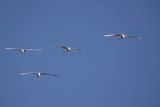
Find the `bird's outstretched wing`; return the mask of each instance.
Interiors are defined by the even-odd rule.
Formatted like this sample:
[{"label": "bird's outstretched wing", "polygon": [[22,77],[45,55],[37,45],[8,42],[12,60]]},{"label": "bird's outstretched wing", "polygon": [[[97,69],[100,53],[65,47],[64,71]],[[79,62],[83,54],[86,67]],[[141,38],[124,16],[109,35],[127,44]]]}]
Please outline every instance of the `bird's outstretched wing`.
[{"label": "bird's outstretched wing", "polygon": [[71,50],[75,50],[82,51],[82,49],[76,48],[71,48]]},{"label": "bird's outstretched wing", "polygon": [[125,36],[129,38],[141,39],[143,38],[141,37],[133,36],[129,35]]},{"label": "bird's outstretched wing", "polygon": [[56,76],[60,76],[58,74],[54,74],[46,73],[40,73],[43,75],[49,75]]},{"label": "bird's outstretched wing", "polygon": [[44,49],[24,49],[27,51],[42,51]]},{"label": "bird's outstretched wing", "polygon": [[31,74],[33,73],[20,73],[18,74],[23,75]]},{"label": "bird's outstretched wing", "polygon": [[115,35],[113,34],[106,34],[108,35],[104,35],[104,37],[109,37]]},{"label": "bird's outstretched wing", "polygon": [[118,38],[122,37],[122,34],[109,34],[107,35],[103,35],[106,37],[112,37],[110,36]]},{"label": "bird's outstretched wing", "polygon": [[19,48],[5,48],[3,49],[10,50],[22,50]]},{"label": "bird's outstretched wing", "polygon": [[67,49],[68,47],[67,46],[59,45],[54,47],[64,48],[62,49]]},{"label": "bird's outstretched wing", "polygon": [[20,75],[24,75],[33,74],[37,74],[37,72],[28,72],[26,73],[20,73]]},{"label": "bird's outstretched wing", "polygon": [[110,36],[114,37],[118,39],[122,39],[124,37],[122,35],[124,34],[111,34],[107,35],[103,35],[107,37],[108,36],[109,37]]}]

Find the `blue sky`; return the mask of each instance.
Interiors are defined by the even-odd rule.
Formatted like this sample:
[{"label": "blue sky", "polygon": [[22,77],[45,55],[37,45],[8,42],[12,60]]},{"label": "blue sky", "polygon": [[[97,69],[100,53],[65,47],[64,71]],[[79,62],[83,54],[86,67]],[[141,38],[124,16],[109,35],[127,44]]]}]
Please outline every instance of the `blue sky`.
[{"label": "blue sky", "polygon": [[[0,3],[0,57],[0,73],[1,71],[0,80],[1,87],[0,96],[0,106],[3,107],[71,107],[160,107],[160,87],[159,83],[160,67],[159,65],[160,61],[159,38],[160,40],[159,31],[160,25],[159,0],[118,0],[40,0],[1,0]],[[135,40],[131,39],[123,40],[117,40],[113,38],[106,38],[102,35],[110,33],[124,33],[143,37],[143,40]],[[20,72],[44,72],[60,74],[60,76],[55,78],[51,77],[45,77],[37,80],[31,76],[19,76]],[[44,52],[30,52],[22,55],[12,51],[7,51],[3,49],[7,47],[40,48],[44,48]],[[48,46],[63,45],[84,49],[84,52],[76,52],[64,54],[61,49],[51,48]]]}]

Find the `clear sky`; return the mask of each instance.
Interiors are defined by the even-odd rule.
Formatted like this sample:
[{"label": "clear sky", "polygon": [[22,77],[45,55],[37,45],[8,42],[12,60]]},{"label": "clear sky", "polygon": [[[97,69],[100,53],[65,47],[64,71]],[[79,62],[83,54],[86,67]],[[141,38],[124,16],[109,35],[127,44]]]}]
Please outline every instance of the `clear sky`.
[{"label": "clear sky", "polygon": [[[159,33],[160,29],[160,2],[157,0],[0,0],[0,74],[0,107],[160,107],[160,47],[160,37]],[[127,39],[125,40],[118,40],[102,36],[110,33],[123,33],[143,37],[142,40]],[[30,52],[23,55],[16,53],[18,52],[4,50],[5,47],[41,48],[43,48],[44,52]],[[30,75],[22,76],[18,74],[22,72],[43,72],[59,74],[61,75],[58,77],[47,76],[43,78],[37,79]],[[49,48],[54,45],[64,45],[83,49],[83,52],[63,53],[61,49],[57,48]]]}]

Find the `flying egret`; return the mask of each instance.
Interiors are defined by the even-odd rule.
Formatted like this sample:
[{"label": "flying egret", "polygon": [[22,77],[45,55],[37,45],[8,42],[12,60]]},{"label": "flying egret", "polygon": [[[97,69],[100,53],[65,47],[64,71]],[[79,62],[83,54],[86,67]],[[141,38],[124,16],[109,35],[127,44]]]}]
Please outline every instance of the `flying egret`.
[{"label": "flying egret", "polygon": [[103,35],[106,37],[111,37],[109,36],[116,37],[118,39],[124,39],[129,38],[142,39],[142,37],[133,36],[124,34],[109,34],[107,35]]},{"label": "flying egret", "polygon": [[78,51],[81,51],[81,49],[77,48],[73,48],[61,45],[57,46],[53,46],[56,47],[63,48],[64,49],[64,53],[65,52]]},{"label": "flying egret", "polygon": [[37,79],[43,75],[47,75],[56,76],[60,76],[57,74],[53,74],[41,72],[29,72],[25,73],[20,73],[20,75],[26,75],[30,74],[34,75]]},{"label": "flying egret", "polygon": [[27,52],[28,51],[42,51],[42,49],[33,49],[21,48],[4,48],[7,50],[13,50],[21,52],[21,54],[23,54]]}]

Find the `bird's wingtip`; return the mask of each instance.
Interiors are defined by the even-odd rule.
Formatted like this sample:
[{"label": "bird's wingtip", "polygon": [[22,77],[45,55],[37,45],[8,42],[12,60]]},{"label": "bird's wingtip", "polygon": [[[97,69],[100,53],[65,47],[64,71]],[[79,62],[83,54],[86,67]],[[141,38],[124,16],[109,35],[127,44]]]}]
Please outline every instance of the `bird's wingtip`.
[{"label": "bird's wingtip", "polygon": [[144,39],[142,37],[138,37],[138,39]]},{"label": "bird's wingtip", "polygon": [[37,49],[37,51],[43,51],[45,49]]},{"label": "bird's wingtip", "polygon": [[10,48],[3,48],[7,50],[10,49],[12,48]]},{"label": "bird's wingtip", "polygon": [[53,48],[54,48],[59,46],[50,46],[48,47]]},{"label": "bird's wingtip", "polygon": [[25,75],[25,73],[19,73],[19,75]]},{"label": "bird's wingtip", "polygon": [[111,34],[106,34],[108,35],[104,35],[104,37],[108,37],[113,35]]},{"label": "bird's wingtip", "polygon": [[61,76],[58,74],[51,74],[54,76]]}]

